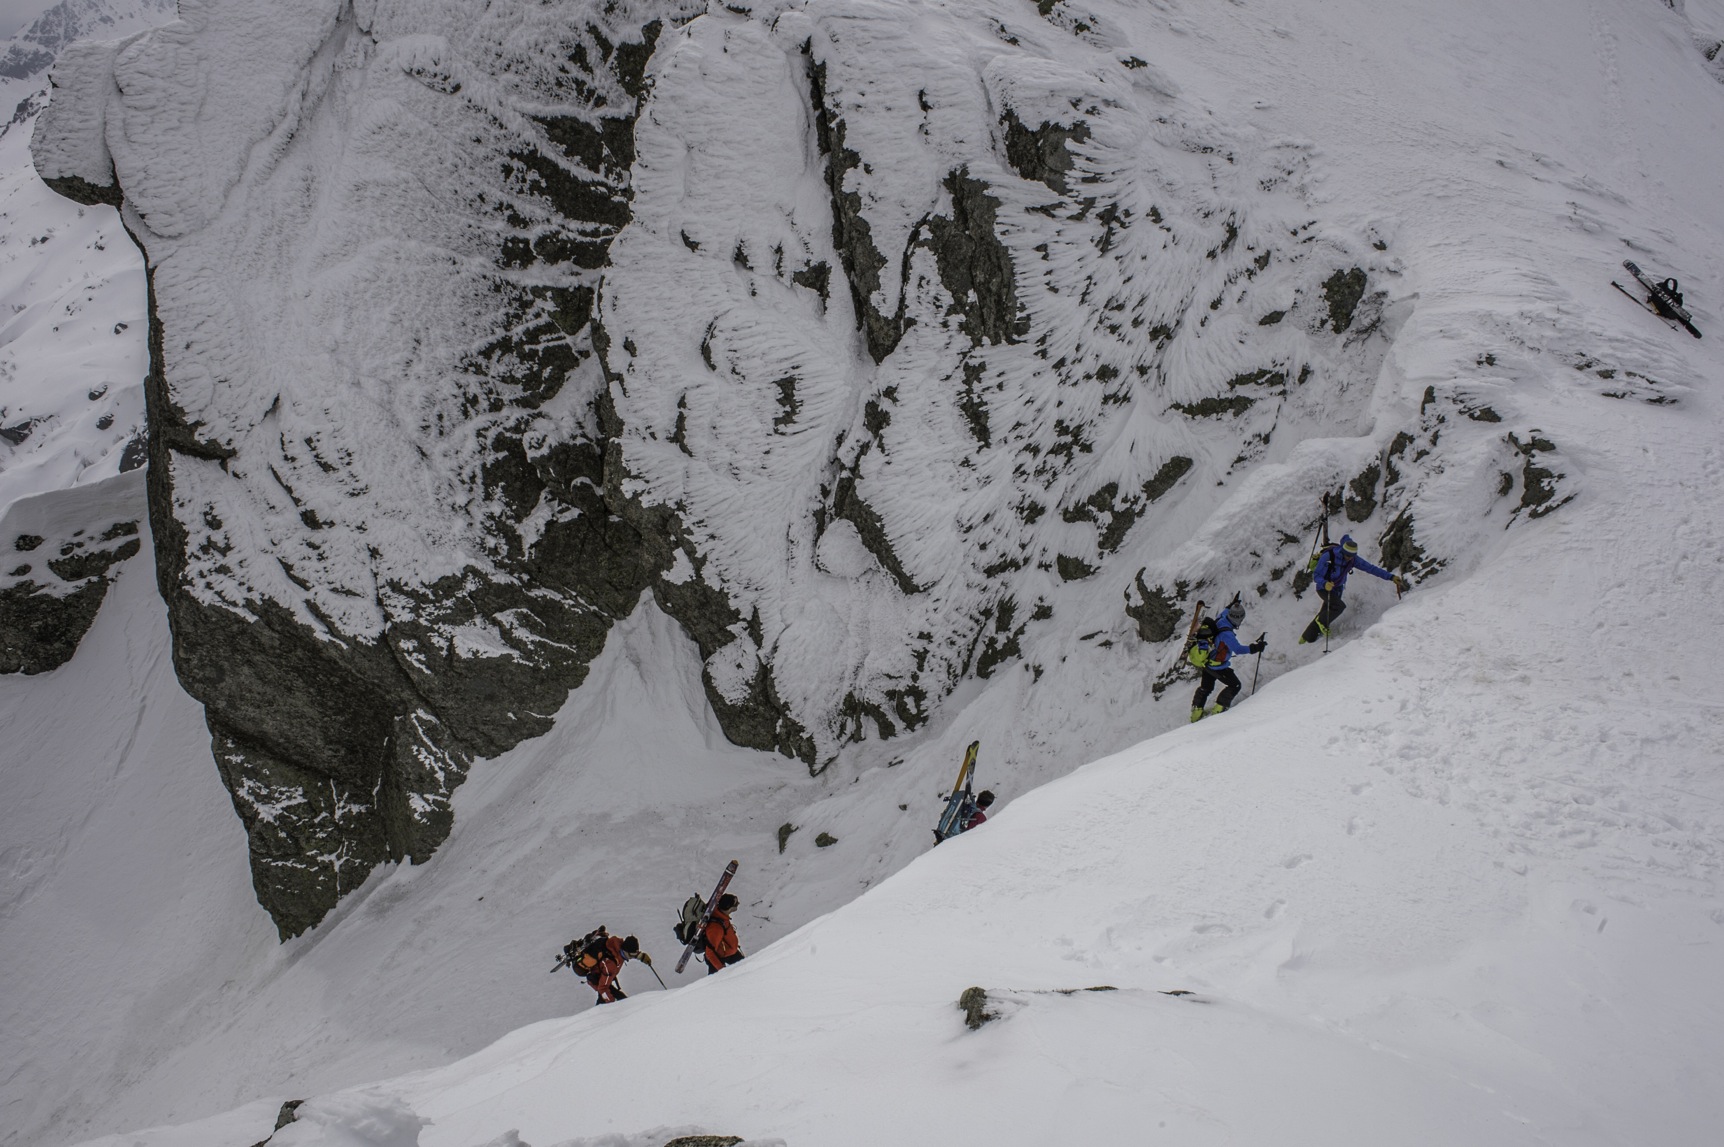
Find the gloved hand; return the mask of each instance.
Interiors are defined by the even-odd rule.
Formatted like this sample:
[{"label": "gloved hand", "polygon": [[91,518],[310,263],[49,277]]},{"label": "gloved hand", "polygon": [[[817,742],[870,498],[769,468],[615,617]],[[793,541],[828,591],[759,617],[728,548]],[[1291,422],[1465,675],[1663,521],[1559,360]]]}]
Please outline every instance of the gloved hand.
[{"label": "gloved hand", "polygon": [[1393,583],[1398,593],[1404,593],[1409,587],[1405,580],[1399,575],[1393,576]]},{"label": "gloved hand", "polygon": [[1326,581],[1323,586],[1324,591],[1330,591],[1333,589],[1334,585],[1333,581]]},{"label": "gloved hand", "polygon": [[1267,642],[1266,637],[1261,637],[1249,646],[1249,652],[1255,654],[1261,654],[1267,647]]},{"label": "gloved hand", "polygon": [[650,967],[652,966],[652,961],[650,957],[644,950],[636,954],[635,958]]}]

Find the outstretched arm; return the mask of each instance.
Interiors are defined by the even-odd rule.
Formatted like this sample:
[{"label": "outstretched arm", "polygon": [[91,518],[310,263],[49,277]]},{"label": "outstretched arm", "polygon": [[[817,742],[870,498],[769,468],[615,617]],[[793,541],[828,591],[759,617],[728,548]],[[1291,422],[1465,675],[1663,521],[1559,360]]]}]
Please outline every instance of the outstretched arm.
[{"label": "outstretched arm", "polygon": [[1372,564],[1362,558],[1355,558],[1354,569],[1369,573],[1383,580],[1394,580],[1394,575],[1382,568]]}]

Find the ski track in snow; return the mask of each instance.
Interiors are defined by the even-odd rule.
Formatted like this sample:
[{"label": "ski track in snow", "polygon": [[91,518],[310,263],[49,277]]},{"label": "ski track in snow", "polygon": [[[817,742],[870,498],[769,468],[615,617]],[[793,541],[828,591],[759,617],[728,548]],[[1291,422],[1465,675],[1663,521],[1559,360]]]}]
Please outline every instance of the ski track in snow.
[{"label": "ski track in snow", "polygon": [[[1237,129],[1266,139],[1302,139],[1329,218],[1380,229],[1413,301],[1377,380],[1371,414],[1387,423],[1418,406],[1426,385],[1459,388],[1557,442],[1571,503],[1539,522],[1479,524],[1496,458],[1460,452],[1422,488],[1420,533],[1474,548],[1394,606],[1391,589],[1355,578],[1341,640],[1329,656],[1291,646],[1308,607],[1275,599],[1253,611],[1272,641],[1265,684],[1227,719],[1171,733],[1055,781],[1079,764],[1182,722],[1187,683],[1152,695],[1169,649],[1140,646],[1118,613],[1121,576],[1076,586],[1055,630],[1032,634],[1019,664],[965,685],[926,731],[845,755],[822,778],[786,778],[780,765],[726,745],[700,697],[698,654],[646,606],[616,634],[554,732],[479,766],[456,797],[456,829],[426,865],[380,871],[317,930],[280,948],[252,899],[196,708],[173,681],[146,558],[123,572],[75,662],[52,675],[1,682],[7,1142],[61,1142],[126,1125],[183,1120],[266,1094],[327,1091],[413,1069],[432,1069],[319,1101],[328,1109],[276,1143],[339,1144],[362,1121],[404,1143],[591,1145],[659,1126],[781,1137],[795,1146],[905,1141],[1140,1142],[1150,1129],[1180,1143],[1704,1143],[1723,1117],[1712,1069],[1724,1056],[1724,452],[1719,447],[1724,223],[1717,215],[1723,88],[1705,74],[1681,20],[1724,24],[1716,5],[1093,5],[1163,80]],[[562,1020],[586,990],[543,974],[570,933],[602,918],[666,953],[674,905],[733,855],[743,857],[743,939],[752,959],[722,977]],[[1117,566],[1212,562],[1218,581],[1261,576],[1249,558],[1227,552],[1229,530],[1281,511],[1271,465],[1177,520],[1139,527]],[[965,742],[983,737],[980,782],[1003,793],[986,830],[917,861]],[[1660,325],[1609,289],[1624,256],[1683,279],[1705,342]],[[229,1147],[262,1138],[278,1101],[263,1101],[204,1126],[102,1140],[108,1147]],[[969,1034],[952,1005],[971,984],[999,989],[1003,1018]],[[1666,406],[1601,395],[1635,372],[1659,383]],[[1673,90],[1695,105],[1693,123],[1668,122],[1662,100]],[[898,876],[844,909],[759,950],[889,875]],[[1075,997],[1034,993],[1109,983],[1121,990]],[[797,825],[781,858],[777,825]]]}]

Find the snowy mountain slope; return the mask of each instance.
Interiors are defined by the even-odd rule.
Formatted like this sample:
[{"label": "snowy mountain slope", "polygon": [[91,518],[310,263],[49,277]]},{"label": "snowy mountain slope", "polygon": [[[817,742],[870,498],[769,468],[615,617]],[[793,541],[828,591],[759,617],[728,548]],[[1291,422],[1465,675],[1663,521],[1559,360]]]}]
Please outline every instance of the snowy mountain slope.
[{"label": "snowy mountain slope", "polygon": [[65,662],[92,621],[107,588],[106,566],[137,551],[138,522],[144,513],[141,483],[131,482],[132,504],[111,506],[99,495],[94,502],[78,493],[142,465],[143,415],[142,379],[146,369],[142,266],[109,207],[78,207],[51,193],[28,166],[27,132],[0,137],[0,303],[8,322],[0,330],[0,541],[8,555],[0,570],[0,672],[42,672]]},{"label": "snowy mountain slope", "polygon": [[[1700,1070],[1715,1061],[1719,732],[1705,684],[1716,677],[1717,362],[1712,344],[1674,335],[1607,286],[1621,253],[1682,279],[1707,331],[1717,322],[1717,187],[1716,90],[1680,19],[1658,5],[1593,5],[1583,23],[1550,8],[1189,4],[1160,10],[1170,49],[1148,58],[1188,101],[1313,145],[1313,186],[1332,216],[1379,229],[1401,262],[1402,315],[1371,400],[1384,418],[1452,445],[1419,480],[1418,537],[1451,562],[1381,624],[1388,587],[1355,582],[1345,631],[1366,638],[1269,687],[1233,716],[1145,748],[1160,764],[1103,767],[1007,809],[993,825],[771,955],[757,947],[925,851],[933,795],[971,735],[985,736],[984,781],[1014,798],[1030,784],[1182,720],[1185,684],[1153,703],[1172,650],[1136,642],[1116,594],[1153,560],[1152,586],[1201,568],[1223,589],[1273,583],[1275,523],[1308,518],[1315,491],[1377,452],[1318,439],[1168,517],[1181,549],[1128,538],[1113,574],[1063,584],[1059,626],[1024,633],[1022,665],[964,685],[924,731],[855,747],[755,828],[609,902],[586,898],[620,879],[554,847],[526,865],[558,868],[571,918],[552,922],[535,885],[442,863],[376,872],[355,908],[277,952],[254,909],[176,933],[164,953],[221,951],[224,927],[254,929],[220,997],[206,972],[162,989],[195,1031],[159,1033],[143,1022],[89,1037],[87,1056],[125,1046],[126,1080],[105,1073],[40,1140],[200,1113],[262,1093],[294,1096],[463,1052],[523,1012],[558,1008],[527,956],[595,918],[650,932],[685,885],[737,850],[765,893],[743,930],[755,960],[708,986],[525,1032],[451,1074],[385,1088],[436,1121],[419,1140],[477,1146],[516,1126],[532,1144],[686,1122],[804,1142],[920,1137],[945,1118],[1015,1143],[1065,1113],[1152,1093],[1187,1137],[1282,1142],[1292,1133],[1492,1141],[1505,1108],[1555,1142],[1701,1139],[1718,1116]],[[966,1034],[952,1005],[961,988],[1071,988],[1104,981],[1144,995],[1116,1009],[1025,995],[1018,1015]],[[556,823],[525,795],[461,812],[457,796],[457,830],[500,841]],[[1266,677],[1319,658],[1289,642],[1308,605],[1271,593],[1250,621],[1272,630]],[[593,848],[698,851],[698,817],[674,832],[577,829]],[[1197,987],[1236,1025],[1226,1036],[1155,1009],[1171,987]],[[460,904],[487,879],[503,885],[540,942]],[[1561,512],[1531,523],[1539,468],[1565,473]],[[427,1033],[420,1048],[385,1047],[374,1024],[387,1012]],[[1363,1095],[1387,1095],[1388,1125],[1347,1122]],[[165,954],[135,964],[136,987],[164,982]],[[423,990],[413,977],[441,968],[460,994]],[[731,1061],[710,1053],[715,1028],[749,1051]],[[798,826],[779,861],[769,831],[782,818]],[[657,732],[645,722],[622,732],[652,752]],[[1515,453],[1535,429],[1560,450]],[[28,982],[85,986],[43,967]],[[697,664],[679,647],[685,701]],[[880,952],[911,952],[904,976]],[[1668,97],[1693,113],[1668,123]]]},{"label": "snowy mountain slope", "polygon": [[[1633,477],[1515,539],[1483,570],[1408,602],[1361,640],[1274,684],[1227,721],[1203,722],[1092,765],[1017,800],[983,830],[925,857],[865,896],[709,983],[523,1029],[462,1063],[307,1103],[307,1119],[272,1142],[334,1145],[362,1126],[421,1145],[665,1143],[645,1130],[674,1124],[795,1144],[1108,1142],[1616,1144],[1707,1141],[1723,1112],[1710,1075],[1720,1055],[1724,997],[1713,973],[1724,920],[1718,896],[1724,812],[1724,727],[1709,688],[1724,656],[1710,643],[1670,667],[1662,626],[1641,624],[1637,575],[1591,559],[1600,546],[1653,555],[1647,566],[1698,629],[1718,631],[1719,407],[1678,412],[1625,408],[1594,457],[1600,471]],[[971,985],[987,989],[990,1020],[968,1031],[956,1000]],[[213,1142],[167,1132],[102,1139],[104,1147]],[[1650,475],[1639,460],[1650,443],[1662,442],[1674,465]],[[1576,610],[1604,619],[1596,628],[1574,625]]]},{"label": "snowy mountain slope", "polygon": [[[72,53],[36,153],[50,184],[83,201],[118,201],[150,259],[161,338],[152,415],[158,556],[183,684],[207,706],[218,761],[247,826],[256,888],[286,937],[311,925],[383,859],[425,859],[450,830],[449,797],[471,760],[537,733],[645,587],[698,643],[709,700],[730,739],[827,768],[847,745],[920,728],[954,689],[1021,659],[1035,629],[1071,638],[1098,576],[1131,593],[1142,636],[1168,642],[1194,591],[1214,594],[1241,566],[1221,551],[1174,569],[1165,561],[1254,469],[1288,462],[1300,495],[1272,498],[1226,546],[1272,557],[1249,584],[1290,612],[1316,491],[1344,493],[1349,521],[1399,570],[1422,576],[1465,553],[1509,515],[1560,505],[1557,442],[1449,393],[1413,408],[1396,382],[1378,403],[1381,363],[1405,310],[1401,260],[1369,212],[1332,210],[1315,190],[1310,142],[1211,110],[1171,78],[1160,11],[1097,18],[1000,2],[941,7],[832,3],[742,11],[608,6],[604,30],[522,5],[277,7],[211,0],[133,43]],[[1500,499],[1492,514],[1428,536],[1412,504],[1436,477]]]}]

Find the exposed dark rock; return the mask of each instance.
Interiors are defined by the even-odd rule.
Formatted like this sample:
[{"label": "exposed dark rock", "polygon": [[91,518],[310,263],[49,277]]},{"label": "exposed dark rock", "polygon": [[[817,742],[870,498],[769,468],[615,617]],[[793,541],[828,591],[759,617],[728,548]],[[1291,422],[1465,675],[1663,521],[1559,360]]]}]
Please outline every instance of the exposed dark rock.
[{"label": "exposed dark rock", "polygon": [[[306,1101],[302,1100],[290,1100],[283,1103],[279,1111],[274,1127],[274,1131],[279,1131],[297,1120],[297,1110]],[[271,1136],[251,1146],[253,1147],[267,1147],[273,1137],[273,1132]]]},{"label": "exposed dark rock", "polygon": [[736,1136],[699,1134],[679,1137],[667,1142],[663,1147],[732,1147],[745,1141],[740,1137]]},{"label": "exposed dark rock", "polygon": [[987,403],[977,389],[985,367],[979,362],[966,362],[963,366],[963,388],[959,397],[958,406],[977,442],[984,448],[991,446],[991,435]]},{"label": "exposed dark rock", "polygon": [[786,821],[777,831],[778,852],[782,854],[785,850],[790,837],[798,828],[792,823]]},{"label": "exposed dark rock", "polygon": [[47,186],[59,195],[84,205],[106,205],[119,208],[123,201],[123,194],[116,182],[105,185],[96,185],[77,175],[45,179]]},{"label": "exposed dark rock", "polygon": [[838,252],[868,349],[876,363],[885,360],[904,333],[899,315],[886,316],[875,306],[874,297],[881,288],[881,273],[888,263],[874,244],[871,227],[862,212],[861,193],[845,187],[847,174],[861,166],[861,155],[845,146],[846,128],[843,119],[826,104],[825,67],[815,62],[809,72],[818,146],[827,159],[826,175],[832,202],[834,245]]},{"label": "exposed dark rock", "polygon": [[1074,164],[1069,145],[1072,141],[1082,142],[1090,137],[1090,128],[1081,120],[1070,126],[1047,122],[1034,129],[1027,127],[1009,107],[1000,119],[1005,133],[1004,142],[1008,164],[1024,178],[1042,183],[1058,193],[1065,194],[1069,191],[1067,176]]},{"label": "exposed dark rock", "polygon": [[1081,558],[1060,554],[1056,558],[1056,567],[1060,577],[1065,581],[1074,581],[1089,577],[1098,571],[1098,567],[1092,566]]},{"label": "exposed dark rock", "polygon": [[55,556],[45,562],[46,574],[40,582],[28,577],[38,566],[31,562],[13,568],[4,579],[22,579],[0,585],[0,673],[40,674],[57,668],[69,661],[97,615],[111,581],[111,567],[136,555],[141,548],[138,522],[122,520],[97,531],[97,527],[69,528],[51,540],[43,535],[22,532],[14,538],[13,547],[20,552],[34,552],[46,545]]},{"label": "exposed dark rock", "polygon": [[1136,622],[1139,636],[1144,642],[1155,643],[1165,641],[1174,636],[1184,616],[1184,610],[1177,605],[1173,596],[1160,586],[1149,588],[1143,578],[1144,570],[1140,570],[1134,579],[1141,600],[1134,606],[1127,592],[1126,614]]},{"label": "exposed dark rock", "polygon": [[1237,416],[1247,410],[1255,403],[1257,399],[1244,395],[1214,396],[1191,403],[1174,403],[1171,408],[1191,417],[1211,417],[1225,414]]},{"label": "exposed dark rock", "polygon": [[824,303],[829,300],[830,278],[831,267],[824,261],[817,261],[806,268],[793,272],[791,277],[793,282],[816,292]]},{"label": "exposed dark rock", "polygon": [[976,985],[964,990],[958,999],[957,1006],[964,1014],[965,1023],[970,1030],[977,1030],[989,1021],[999,1018],[997,1013],[987,1011],[988,1000],[986,990]]},{"label": "exposed dark rock", "polygon": [[1330,326],[1337,334],[1346,331],[1353,321],[1355,311],[1365,294],[1368,280],[1366,273],[1361,269],[1356,267],[1346,271],[1337,271],[1322,285],[1328,307]]},{"label": "exposed dark rock", "polygon": [[1349,521],[1362,522],[1370,518],[1375,511],[1377,503],[1377,488],[1382,472],[1379,464],[1373,463],[1350,481],[1348,488],[1350,493],[1344,502],[1344,511]]},{"label": "exposed dark rock", "polygon": [[925,223],[926,245],[932,249],[942,284],[953,299],[952,311],[962,316],[961,329],[979,346],[984,339],[995,344],[1019,341],[1029,330],[1028,316],[1020,315],[1012,257],[995,233],[998,200],[987,193],[987,184],[971,177],[966,167],[950,173],[944,183],[952,199],[952,217],[931,216]]},{"label": "exposed dark rock", "polygon": [[1414,537],[1414,520],[1410,510],[1403,510],[1386,529],[1379,542],[1383,567],[1396,572],[1414,572],[1426,559],[1425,552]]},{"label": "exposed dark rock", "polygon": [[1153,476],[1143,484],[1143,492],[1148,501],[1153,503],[1169,491],[1192,467],[1194,463],[1190,457],[1174,456],[1161,465]]},{"label": "exposed dark rock", "polygon": [[820,832],[815,839],[815,845],[819,848],[826,848],[838,843],[838,838],[834,837],[827,832]]}]

